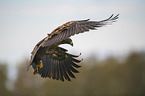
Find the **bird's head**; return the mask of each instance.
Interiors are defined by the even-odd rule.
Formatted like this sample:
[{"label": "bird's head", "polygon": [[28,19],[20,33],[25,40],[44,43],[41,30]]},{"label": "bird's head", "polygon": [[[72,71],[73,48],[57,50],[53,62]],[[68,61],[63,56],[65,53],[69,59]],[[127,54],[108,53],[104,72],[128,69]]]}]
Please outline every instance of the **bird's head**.
[{"label": "bird's head", "polygon": [[66,44],[71,44],[69,45],[73,46],[73,43],[71,39],[67,39]]},{"label": "bird's head", "polygon": [[67,39],[65,43],[66,44],[71,44],[69,45],[73,46],[73,43],[71,39]]},{"label": "bird's head", "polygon": [[71,39],[69,38],[60,43],[63,44],[68,44],[72,46],[73,46],[73,43]]}]

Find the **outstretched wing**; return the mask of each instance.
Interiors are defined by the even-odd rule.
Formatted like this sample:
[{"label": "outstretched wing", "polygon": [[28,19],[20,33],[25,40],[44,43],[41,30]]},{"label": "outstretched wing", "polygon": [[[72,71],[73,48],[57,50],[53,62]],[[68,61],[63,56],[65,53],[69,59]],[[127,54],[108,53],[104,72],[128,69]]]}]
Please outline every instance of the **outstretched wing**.
[{"label": "outstretched wing", "polygon": [[56,43],[59,43],[69,37],[75,34],[82,33],[86,31],[89,31],[91,29],[96,29],[105,25],[110,24],[113,22],[115,22],[118,18],[119,14],[113,17],[113,15],[111,15],[108,19],[100,21],[89,21],[89,19],[87,20],[75,21],[71,21],[61,26],[56,29],[50,34],[49,35],[44,41],[43,43],[42,41],[42,47],[46,46],[50,46]]},{"label": "outstretched wing", "polygon": [[80,61],[76,59],[78,56],[73,55],[66,53],[67,50],[60,47],[58,47],[52,50],[47,51],[46,53],[41,59],[38,63],[38,64],[33,63],[32,65],[34,69],[34,74],[37,73],[41,75],[41,77],[45,77],[45,78],[47,77],[58,80],[64,81],[65,79],[69,81],[71,81],[70,76],[71,78],[75,78],[75,77],[73,73],[80,73],[74,68],[79,68],[80,66],[76,64],[80,62]]}]

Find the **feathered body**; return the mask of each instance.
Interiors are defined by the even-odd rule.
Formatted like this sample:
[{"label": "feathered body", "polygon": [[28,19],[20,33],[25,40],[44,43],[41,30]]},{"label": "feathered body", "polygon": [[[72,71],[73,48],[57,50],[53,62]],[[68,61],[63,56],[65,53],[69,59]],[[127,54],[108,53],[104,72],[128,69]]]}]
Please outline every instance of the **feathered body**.
[{"label": "feathered body", "polygon": [[77,64],[82,61],[81,60],[77,60],[77,58],[79,55],[78,56],[67,53],[67,50],[63,48],[59,47],[59,45],[64,44],[69,44],[73,46],[73,45],[72,41],[70,37],[75,34],[84,33],[82,32],[88,31],[91,29],[93,30],[116,21],[117,18],[118,20],[118,15],[115,16],[111,15],[108,19],[100,21],[89,21],[89,19],[86,20],[74,21],[67,22],[67,23],[61,26],[60,26],[54,30],[53,30],[51,34],[48,34],[48,36],[41,40],[34,48],[32,52],[30,63],[28,67],[32,65],[32,66],[34,69],[34,74],[40,74],[41,76],[46,78],[47,77],[58,80],[64,81],[65,79],[69,81],[71,81],[70,77],[75,78],[74,73],[80,73],[75,69],[81,67],[81,66]]}]

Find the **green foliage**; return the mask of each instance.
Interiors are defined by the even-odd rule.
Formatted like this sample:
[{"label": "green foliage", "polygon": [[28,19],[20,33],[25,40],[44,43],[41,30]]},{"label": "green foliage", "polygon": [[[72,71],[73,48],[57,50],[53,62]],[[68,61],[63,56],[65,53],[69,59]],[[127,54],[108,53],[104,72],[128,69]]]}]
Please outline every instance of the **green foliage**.
[{"label": "green foliage", "polygon": [[[127,60],[123,62],[120,62],[113,58],[109,58],[106,60],[102,62],[97,62],[100,63],[88,70],[88,72],[85,72],[83,76],[84,76],[84,82],[80,82],[82,86],[80,88],[83,94],[84,95],[89,96],[87,95],[96,96],[121,96],[144,96],[145,94],[145,58],[145,54],[133,53],[125,59]],[[102,65],[104,66],[101,66]]]},{"label": "green foliage", "polygon": [[7,90],[6,86],[4,85],[6,85],[7,77],[7,68],[6,70],[7,66],[8,65],[1,63],[0,64],[0,96],[7,96],[11,94],[11,92]]},{"label": "green foliage", "polygon": [[[110,57],[103,61],[97,61],[92,57],[88,59],[87,60],[87,61],[80,64],[82,66],[79,70],[80,72],[79,74],[75,74],[77,79],[74,79],[70,82],[67,81],[63,82],[54,80],[47,78],[42,78],[38,75],[33,75],[33,71],[31,67],[29,71],[26,71],[26,67],[28,64],[28,60],[27,60],[18,66],[18,77],[15,83],[15,87],[14,91],[11,92],[11,96],[63,96],[144,96],[145,94],[145,53],[132,53],[123,61],[118,61],[120,60],[112,57]],[[4,82],[0,84],[0,90],[5,90],[2,92],[7,92],[5,93],[6,95],[8,91],[4,86],[4,84],[2,84],[7,80],[4,67],[2,68],[3,65],[0,65],[0,75],[1,77],[0,82]],[[89,67],[89,62],[92,65],[90,66]],[[91,60],[93,63],[90,62]]]}]

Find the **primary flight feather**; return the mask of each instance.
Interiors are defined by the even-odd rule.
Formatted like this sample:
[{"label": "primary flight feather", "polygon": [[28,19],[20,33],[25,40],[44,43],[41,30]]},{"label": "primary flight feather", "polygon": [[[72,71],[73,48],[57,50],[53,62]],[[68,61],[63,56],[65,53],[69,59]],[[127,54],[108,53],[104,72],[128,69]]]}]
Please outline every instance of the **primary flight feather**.
[{"label": "primary flight feather", "polygon": [[98,28],[116,21],[118,18],[119,14],[115,16],[112,15],[107,19],[100,21],[90,21],[89,19],[85,20],[75,21],[71,21],[66,23],[52,31],[51,34],[50,34],[39,42],[37,43],[32,52],[32,53],[29,66],[28,65],[27,70],[31,64],[34,69],[34,74],[40,74],[42,78],[43,76],[44,78],[48,77],[54,79],[63,81],[66,80],[71,81],[70,77],[73,78],[75,78],[74,73],[80,73],[75,69],[81,67],[81,66],[77,64],[81,62],[81,60],[80,60],[75,59],[80,56],[74,55],[67,53],[67,50],[63,48],[59,47],[59,45],[64,44],[69,44],[73,46],[73,45],[72,41],[70,37],[76,34],[82,33],[86,31],[98,29]]}]

